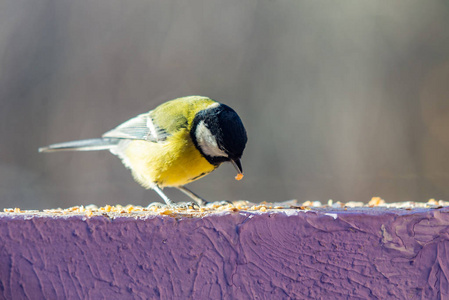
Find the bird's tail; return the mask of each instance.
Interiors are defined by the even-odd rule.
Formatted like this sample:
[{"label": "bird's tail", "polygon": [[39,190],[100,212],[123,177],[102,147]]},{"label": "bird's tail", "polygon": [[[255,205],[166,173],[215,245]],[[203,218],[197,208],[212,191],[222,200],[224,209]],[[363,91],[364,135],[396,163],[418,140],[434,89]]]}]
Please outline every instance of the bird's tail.
[{"label": "bird's tail", "polygon": [[108,138],[98,138],[94,139],[90,139],[73,141],[55,144],[44,147],[39,148],[39,152],[46,152],[67,151],[85,151],[104,150],[108,150],[116,146],[120,141],[120,139]]}]

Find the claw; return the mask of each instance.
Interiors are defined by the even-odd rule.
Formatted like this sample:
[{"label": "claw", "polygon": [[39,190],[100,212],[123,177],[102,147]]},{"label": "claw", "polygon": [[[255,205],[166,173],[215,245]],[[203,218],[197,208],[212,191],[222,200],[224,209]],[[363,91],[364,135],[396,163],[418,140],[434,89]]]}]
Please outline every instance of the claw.
[{"label": "claw", "polygon": [[208,202],[204,205],[209,208],[213,208],[217,206],[220,206],[233,205],[233,203],[229,201],[225,200],[221,200],[223,201]]}]

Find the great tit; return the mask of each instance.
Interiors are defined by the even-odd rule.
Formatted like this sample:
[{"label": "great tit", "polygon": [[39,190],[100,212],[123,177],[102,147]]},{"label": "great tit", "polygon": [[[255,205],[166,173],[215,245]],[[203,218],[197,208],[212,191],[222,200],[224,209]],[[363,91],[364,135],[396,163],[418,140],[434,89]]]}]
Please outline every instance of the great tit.
[{"label": "great tit", "polygon": [[247,141],[247,135],[243,123],[235,111],[228,106],[206,97],[200,96],[188,96],[165,102],[149,112],[137,116],[123,123],[117,127],[103,134],[102,138],[89,139],[55,144],[40,148],[38,152],[107,150],[118,156],[126,167],[130,169],[135,180],[145,188],[155,190],[170,207],[175,204],[161,191],[165,187],[174,187],[185,193],[200,206],[206,205],[206,201],[183,186],[202,177],[213,171],[224,162],[231,162],[238,172],[235,178],[239,181],[243,176],[242,166],[240,161]]}]

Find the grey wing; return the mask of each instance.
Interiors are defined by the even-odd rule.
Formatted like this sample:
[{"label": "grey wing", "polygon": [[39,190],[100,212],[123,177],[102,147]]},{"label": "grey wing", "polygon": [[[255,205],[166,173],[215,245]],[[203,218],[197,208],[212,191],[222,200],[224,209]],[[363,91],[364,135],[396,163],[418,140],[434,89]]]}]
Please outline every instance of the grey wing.
[{"label": "grey wing", "polygon": [[170,135],[162,128],[161,128],[156,124],[151,116],[152,111],[139,115],[123,123],[117,127],[107,132],[102,136],[105,138],[117,138],[139,140],[144,140],[154,142],[158,142],[163,141]]}]

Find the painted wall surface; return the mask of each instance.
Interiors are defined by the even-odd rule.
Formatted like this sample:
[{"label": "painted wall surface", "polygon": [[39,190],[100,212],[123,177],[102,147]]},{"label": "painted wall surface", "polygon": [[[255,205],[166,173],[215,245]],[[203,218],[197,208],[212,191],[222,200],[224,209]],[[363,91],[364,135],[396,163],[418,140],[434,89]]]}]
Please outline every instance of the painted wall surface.
[{"label": "painted wall surface", "polygon": [[315,298],[338,299],[371,299],[443,299],[449,296],[447,273],[449,266],[449,209],[417,209],[410,211],[377,208],[361,210],[353,209],[334,211],[292,211],[253,214],[244,211],[233,213],[211,215],[201,218],[174,218],[169,216],[121,217],[112,219],[106,216],[87,218],[81,215],[60,217],[0,213],[0,297],[6,299],[245,299],[306,299]]}]

